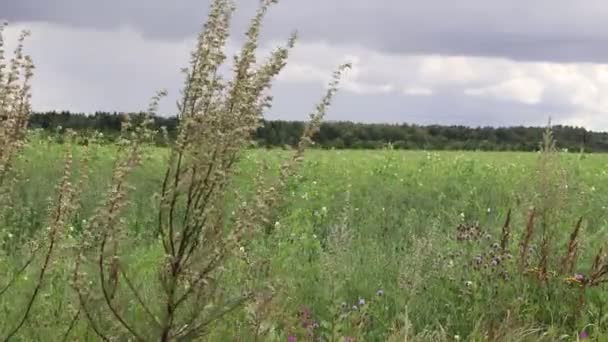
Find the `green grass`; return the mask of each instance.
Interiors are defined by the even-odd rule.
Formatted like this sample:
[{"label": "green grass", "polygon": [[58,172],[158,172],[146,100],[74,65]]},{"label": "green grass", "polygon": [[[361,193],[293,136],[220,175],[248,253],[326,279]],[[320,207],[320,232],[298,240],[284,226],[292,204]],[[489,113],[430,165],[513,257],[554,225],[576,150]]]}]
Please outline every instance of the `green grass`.
[{"label": "green grass", "polygon": [[[273,235],[258,239],[243,248],[243,258],[231,262],[224,275],[229,293],[243,287],[272,281],[275,294],[267,312],[252,304],[236,311],[214,327],[207,339],[222,341],[238,335],[245,341],[252,340],[257,323],[263,340],[286,340],[288,335],[308,336],[297,313],[302,310],[310,311],[310,320],[317,323],[314,334],[330,340],[352,336],[367,341],[382,341],[407,335],[426,339],[480,339],[490,331],[497,334],[509,330],[513,340],[546,338],[551,341],[568,334],[570,340],[584,329],[599,336],[608,331],[605,303],[608,298],[601,287],[588,291],[586,304],[581,313],[573,314],[579,290],[562,285],[561,277],[542,288],[523,275],[514,275],[507,281],[498,280],[496,275],[473,271],[463,267],[479,252],[498,239],[493,237],[478,244],[460,244],[454,240],[457,225],[476,221],[493,236],[498,236],[508,210],[513,209],[513,234],[516,241],[524,228],[528,208],[539,202],[536,186],[541,178],[536,172],[539,153],[519,153],[365,151],[307,151],[302,173],[292,183]],[[559,154],[560,164],[568,173],[567,179],[560,182],[565,199],[563,206],[553,212],[552,230],[556,233],[553,263],[558,266],[569,234],[580,215],[585,219],[580,261],[581,273],[588,267],[597,249],[605,240],[608,223],[608,155]],[[4,225],[12,235],[6,246],[19,245],[20,238],[44,228],[48,199],[61,174],[63,146],[35,140],[17,163],[21,174],[11,212],[4,217]],[[155,279],[154,262],[161,251],[153,242],[156,215],[154,195],[162,179],[167,151],[155,148],[130,180],[134,188],[125,217],[130,232],[128,261],[138,284],[154,308],[156,290],[145,279]],[[22,340],[60,340],[74,313],[73,298],[68,279],[73,262],[66,249],[55,262],[52,274],[21,336]],[[109,147],[96,147],[92,155],[91,166],[94,171],[87,183],[82,210],[68,228],[75,240],[82,224],[102,198],[110,180],[113,150]],[[238,166],[241,171],[235,186],[247,190],[256,166],[255,161],[266,160],[273,166],[289,155],[284,151],[250,150]],[[0,297],[0,316],[3,322],[16,316],[36,274],[32,273],[22,279],[10,296]],[[94,340],[84,320],[78,321],[71,337],[75,340]],[[269,260],[264,270],[253,272],[246,267],[245,258]],[[1,275],[19,263],[19,255],[10,254],[0,264]],[[132,315],[139,315],[133,298],[121,298],[125,306],[133,305]],[[366,305],[357,305],[362,298]]]}]

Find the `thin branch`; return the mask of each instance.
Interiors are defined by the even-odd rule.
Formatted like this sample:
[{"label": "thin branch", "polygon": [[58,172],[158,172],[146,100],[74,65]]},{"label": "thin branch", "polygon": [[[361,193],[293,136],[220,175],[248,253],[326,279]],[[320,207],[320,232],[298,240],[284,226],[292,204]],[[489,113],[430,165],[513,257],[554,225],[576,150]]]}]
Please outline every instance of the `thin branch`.
[{"label": "thin branch", "polygon": [[178,341],[190,341],[202,335],[202,330],[217,319],[231,312],[241,306],[241,304],[250,299],[248,295],[233,301],[222,308],[217,310],[210,315],[210,317],[204,320],[196,326],[190,329],[183,331],[184,335],[180,337],[176,336]]},{"label": "thin branch", "polygon": [[127,285],[132,292],[139,303],[145,311],[150,317],[152,321],[156,324],[158,328],[161,328],[161,325],[157,318],[145,303],[139,293],[135,288],[133,284],[127,274],[123,268],[119,266],[119,269]]},{"label": "thin branch", "polygon": [[36,257],[37,253],[40,249],[40,247],[37,247],[33,252],[30,257],[26,262],[17,272],[15,276],[13,276],[11,280],[0,290],[0,296],[1,296],[14,284],[21,274],[23,274]]},{"label": "thin branch", "polygon": [[[10,331],[5,340],[5,341],[9,341],[20,330],[27,320],[34,303],[42,287],[44,278],[50,262],[51,257],[55,244],[56,240],[57,228],[54,228],[48,249],[45,257],[44,262],[39,275],[37,284],[27,304],[25,312],[20,320],[18,324],[14,329]],[[62,197],[60,194],[59,200],[60,202]],[[58,209],[58,215],[60,215],[60,209]]]},{"label": "thin branch", "polygon": [[105,233],[100,245],[100,252],[98,262],[100,280],[104,299],[108,307],[114,316],[122,326],[130,332],[137,340],[142,341],[147,341],[133,329],[118,312],[112,303],[112,299],[106,284],[104,263],[104,257],[105,247],[107,240],[107,235]]},{"label": "thin branch", "polygon": [[88,300],[84,298],[84,296],[82,292],[79,288],[76,289],[81,307],[89,323],[89,327],[94,331],[96,335],[104,341],[109,342],[110,340],[101,330],[96,324],[95,321],[92,316],[86,305],[87,301]]},{"label": "thin branch", "polygon": [[79,308],[78,310],[71,320],[67,330],[66,331],[63,336],[62,341],[65,342],[68,340],[69,336],[73,330],[76,325],[76,323],[79,319],[82,309],[83,308]]}]

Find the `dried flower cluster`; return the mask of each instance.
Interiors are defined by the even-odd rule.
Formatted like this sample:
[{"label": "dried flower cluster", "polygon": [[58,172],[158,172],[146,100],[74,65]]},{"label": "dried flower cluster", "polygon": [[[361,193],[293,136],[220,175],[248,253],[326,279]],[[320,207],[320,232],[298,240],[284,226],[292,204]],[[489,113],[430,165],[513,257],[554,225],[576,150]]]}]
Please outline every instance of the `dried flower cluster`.
[{"label": "dried flower cluster", "polygon": [[25,141],[28,118],[30,110],[30,100],[31,94],[30,82],[33,75],[34,66],[30,56],[26,55],[23,49],[25,40],[30,33],[26,31],[21,33],[12,57],[8,61],[5,55],[3,33],[7,24],[0,24],[0,147],[0,194],[0,202],[4,205],[10,205],[10,199],[8,195],[12,178],[10,174],[13,169],[14,160],[23,146]]},{"label": "dried flower cluster", "polygon": [[6,25],[0,25],[0,143],[2,147],[0,150],[0,186],[4,183],[7,172],[10,170],[12,160],[23,145],[27,126],[27,121],[30,110],[30,81],[33,75],[33,64],[31,58],[24,54],[23,47],[24,41],[29,34],[26,30],[20,36],[13,56],[7,65],[4,50],[4,42],[2,37],[2,33]]}]

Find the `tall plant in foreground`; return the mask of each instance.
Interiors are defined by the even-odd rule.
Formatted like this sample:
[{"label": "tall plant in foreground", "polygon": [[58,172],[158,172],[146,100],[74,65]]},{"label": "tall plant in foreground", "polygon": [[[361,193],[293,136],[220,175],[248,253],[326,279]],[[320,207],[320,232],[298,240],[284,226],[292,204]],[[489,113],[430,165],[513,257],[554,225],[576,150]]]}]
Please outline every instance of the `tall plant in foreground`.
[{"label": "tall plant in foreground", "polygon": [[[26,127],[29,109],[30,88],[29,84],[32,74],[33,64],[29,56],[25,55],[23,49],[23,43],[29,32],[22,32],[13,56],[7,65],[5,57],[3,31],[7,24],[1,24],[0,29],[0,175],[0,218],[2,218],[11,205],[10,190],[14,182],[12,173],[14,160],[24,144]],[[31,252],[21,266],[17,269],[1,266],[7,264],[6,259],[10,258],[4,248],[0,253],[0,299],[12,290],[20,277],[31,265],[37,253]],[[19,330],[27,318],[32,305],[36,299],[38,291],[36,290],[29,297],[28,306],[17,323],[10,327],[4,318],[0,324],[0,336],[3,340],[9,338]],[[3,226],[0,229],[0,239],[9,243],[14,235]],[[45,272],[41,272],[41,280]]]},{"label": "tall plant in foreground", "polygon": [[[35,233],[33,237],[21,232],[12,231],[5,227],[4,215],[11,210],[16,210],[13,202],[14,186],[19,177],[14,166],[16,159],[26,143],[27,124],[31,108],[30,103],[30,84],[34,68],[31,58],[24,53],[24,42],[29,33],[25,31],[19,36],[13,55],[7,65],[5,57],[3,34],[6,23],[0,26],[0,219],[3,225],[0,229],[0,240],[2,244],[0,251],[0,306],[4,306],[2,299],[10,297],[18,297],[23,306],[10,308],[9,315],[0,320],[0,340],[10,340],[25,326],[43,289],[47,275],[50,271],[52,261],[67,222],[77,207],[78,197],[77,187],[72,184],[73,158],[69,147],[66,151],[63,173],[51,199],[46,220],[46,229]],[[33,281],[24,281],[28,275],[32,277]]]},{"label": "tall plant in foreground", "polygon": [[[158,264],[155,284],[143,283],[130,267],[129,246],[124,243],[127,232],[121,228],[120,214],[126,203],[128,175],[141,158],[141,147],[149,133],[145,125],[141,125],[117,162],[111,188],[107,199],[91,222],[90,236],[82,246],[74,281],[84,313],[92,329],[105,341],[115,334],[126,334],[138,340],[192,340],[205,334],[213,323],[252,298],[252,293],[245,287],[236,292],[227,290],[221,276],[242,243],[253,238],[266,227],[278,205],[287,180],[294,172],[336,91],[341,74],[348,65],[341,66],[335,73],[325,96],[311,115],[311,119],[293,156],[283,164],[278,177],[270,179],[260,170],[255,182],[255,194],[232,193],[231,184],[236,174],[236,162],[251,143],[253,133],[259,127],[263,112],[270,107],[272,98],[269,94],[272,80],[285,66],[289,51],[297,39],[293,34],[285,46],[275,49],[265,61],[258,63],[256,55],[261,24],[268,9],[277,0],[263,0],[246,33],[246,39],[241,51],[234,59],[234,78],[226,81],[219,72],[226,59],[224,51],[234,6],[230,0],[214,0],[211,6],[209,17],[192,53],[181,100],[178,105],[180,125],[177,139],[170,151],[169,161],[160,190],[157,223],[154,228],[158,238]],[[228,198],[236,199],[236,208],[227,208]],[[143,293],[143,286],[155,292]]]},{"label": "tall plant in foreground", "polygon": [[5,55],[3,33],[6,24],[1,24],[0,29],[0,147],[0,196],[5,196],[9,173],[11,171],[14,159],[23,146],[25,139],[28,118],[30,110],[30,81],[33,75],[33,64],[30,56],[24,54],[23,43],[30,32],[24,31],[20,36],[13,56],[7,65]]}]

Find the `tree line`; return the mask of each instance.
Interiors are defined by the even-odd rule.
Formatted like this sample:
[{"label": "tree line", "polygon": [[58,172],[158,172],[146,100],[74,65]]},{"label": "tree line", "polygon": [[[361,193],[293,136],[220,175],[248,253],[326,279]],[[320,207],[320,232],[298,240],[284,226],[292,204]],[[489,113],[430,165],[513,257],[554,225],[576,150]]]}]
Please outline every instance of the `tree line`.
[{"label": "tree line", "polygon": [[[318,148],[333,149],[378,149],[390,146],[396,149],[461,150],[504,151],[533,151],[538,149],[538,143],[542,138],[544,127],[527,127],[523,126],[501,127],[471,127],[459,125],[420,125],[403,123],[399,124],[371,124],[340,121],[338,122],[323,122],[319,132],[312,138]],[[68,128],[84,136],[93,132],[102,132],[105,139],[112,140],[119,135],[124,116],[118,113],[100,112],[89,114],[51,111],[32,113],[29,120],[30,128],[41,129],[45,132],[60,134]],[[603,152],[608,151],[608,133],[590,131],[580,127],[557,125],[552,128],[559,147],[572,151]],[[257,145],[270,148],[296,146],[307,123],[298,121],[265,120],[254,136]],[[153,121],[154,128],[166,130],[169,139],[174,138],[178,123],[178,118],[174,117],[154,116]],[[138,115],[132,115],[133,120],[137,120]],[[158,143],[162,144],[163,140],[159,138]]]}]

